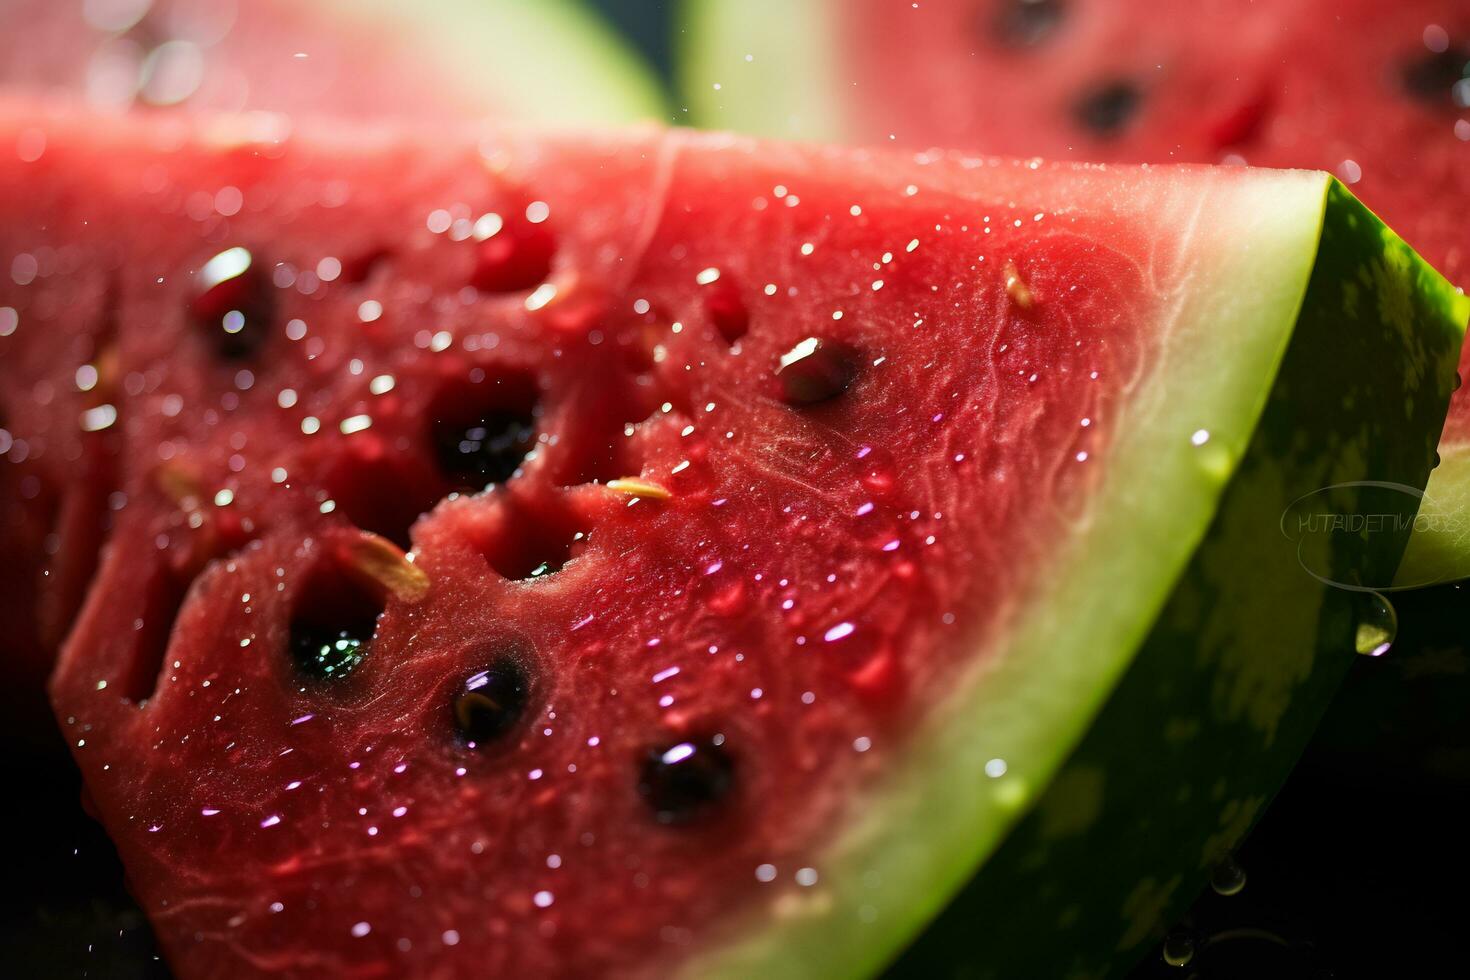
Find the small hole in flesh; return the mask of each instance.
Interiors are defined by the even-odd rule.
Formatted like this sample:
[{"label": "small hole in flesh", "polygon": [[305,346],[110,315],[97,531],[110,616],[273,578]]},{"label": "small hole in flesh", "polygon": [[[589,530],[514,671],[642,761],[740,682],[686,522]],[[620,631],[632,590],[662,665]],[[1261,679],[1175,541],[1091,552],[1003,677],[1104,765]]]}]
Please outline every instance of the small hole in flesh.
[{"label": "small hole in flesh", "polygon": [[517,471],[536,444],[537,394],[533,383],[525,377],[508,377],[465,386],[440,398],[430,412],[433,419],[431,437],[438,464],[444,476],[457,485],[478,490],[492,483],[504,483]]},{"label": "small hole in flesh", "polygon": [[660,823],[673,825],[686,824],[709,814],[727,797],[733,787],[735,768],[733,760],[723,745],[724,739],[718,736],[700,736],[676,742],[656,745],[648,749],[641,768],[637,789]]},{"label": "small hole in flesh", "polygon": [[275,313],[273,295],[259,264],[247,248],[233,247],[217,254],[204,263],[196,277],[194,296],[190,304],[190,314],[196,324],[208,337],[220,357],[227,360],[240,360],[254,355],[264,342]]},{"label": "small hole in flesh", "polygon": [[502,498],[498,509],[490,519],[467,532],[492,569],[506,579],[527,581],[551,577],[586,548],[588,540],[585,526],[570,509],[550,500]]},{"label": "small hole in flesh", "polygon": [[1084,94],[1074,105],[1074,116],[1081,125],[1098,137],[1112,137],[1117,135],[1132,122],[1142,105],[1142,93],[1136,85],[1126,80],[1114,80],[1101,85]]},{"label": "small hole in flesh", "polygon": [[556,247],[554,237],[545,226],[518,219],[505,222],[501,228],[488,238],[475,243],[475,260],[469,283],[481,292],[494,293],[520,292],[533,289],[547,279],[550,274]]},{"label": "small hole in flesh", "polygon": [[340,281],[349,284],[359,284],[367,280],[390,256],[390,250],[381,247],[362,252],[342,262]]},{"label": "small hole in flesh", "polygon": [[1470,65],[1470,49],[1453,45],[1440,52],[1422,52],[1403,61],[1399,68],[1399,80],[1405,92],[1414,98],[1427,104],[1447,108],[1454,108],[1453,90],[1456,84],[1466,76],[1466,70]]},{"label": "small hole in flesh", "polygon": [[808,337],[782,356],[776,374],[781,399],[788,404],[795,406],[811,405],[832,399],[844,393],[856,378],[859,359],[856,350],[843,342]]},{"label": "small hole in flesh", "polygon": [[734,282],[725,277],[705,286],[705,308],[713,324],[726,343],[732,345],[745,336],[749,328],[749,313]]},{"label": "small hole in flesh", "polygon": [[317,681],[342,679],[355,670],[369,654],[381,604],[363,590],[331,561],[313,571],[297,597],[289,632],[290,656],[300,674]]},{"label": "small hole in flesh", "polygon": [[517,658],[509,655],[500,655],[488,667],[467,677],[454,694],[452,708],[455,727],[466,743],[478,748],[499,740],[512,730],[525,714],[530,694],[530,681],[525,669]]},{"label": "small hole in flesh", "polygon": [[993,36],[1004,45],[1015,48],[1024,48],[1036,46],[1050,37],[1062,23],[1066,12],[1066,5],[1060,0],[999,0],[997,8],[991,16],[990,25]]}]

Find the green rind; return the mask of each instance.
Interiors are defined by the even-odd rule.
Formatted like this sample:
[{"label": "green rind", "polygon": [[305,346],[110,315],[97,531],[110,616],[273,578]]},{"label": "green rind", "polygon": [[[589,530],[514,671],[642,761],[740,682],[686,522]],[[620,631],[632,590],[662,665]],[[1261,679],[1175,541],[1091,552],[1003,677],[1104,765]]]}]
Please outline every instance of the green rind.
[{"label": "green rind", "polygon": [[337,17],[368,22],[378,28],[389,27],[404,40],[405,47],[431,54],[437,70],[460,81],[464,89],[487,92],[494,104],[505,106],[512,118],[561,126],[672,120],[667,99],[651,69],[594,13],[573,0],[423,0],[317,0]]},{"label": "green rind", "polygon": [[[898,966],[903,974],[1094,977],[1141,953],[1248,828],[1292,765],[1353,655],[1354,597],[1306,573],[1279,520],[1294,499],[1327,485],[1373,478],[1422,488],[1445,412],[1464,328],[1463,309],[1444,282],[1335,181],[1323,174],[1285,173],[1243,184],[1221,183],[1205,221],[1161,360],[1120,431],[1088,523],[1019,616],[996,663],[958,684],[949,703],[937,706],[879,788],[860,801],[821,861],[822,888],[781,892],[727,944],[692,959],[686,972],[699,976],[853,976],[873,973],[920,934]],[[1350,569],[1330,538],[1309,541],[1311,565],[1369,581],[1390,576],[1402,553],[1405,533],[1387,533],[1354,548]],[[987,776],[986,763],[1005,759],[1004,776]],[[1201,447],[1190,438],[1200,428],[1211,434]],[[964,889],[927,931],[924,924]]]},{"label": "green rind", "polygon": [[838,37],[827,19],[825,3],[818,0],[683,0],[679,13],[681,22],[676,45],[676,68],[680,92],[686,103],[683,123],[768,137],[813,141],[842,142],[845,132],[839,102],[831,91]]},{"label": "green rind", "polygon": [[[1470,578],[1470,444],[1440,444],[1441,461],[1429,479],[1419,519],[1394,582],[1395,589],[1418,588]],[[1458,298],[1462,309],[1470,303],[1470,299],[1460,294]]]}]

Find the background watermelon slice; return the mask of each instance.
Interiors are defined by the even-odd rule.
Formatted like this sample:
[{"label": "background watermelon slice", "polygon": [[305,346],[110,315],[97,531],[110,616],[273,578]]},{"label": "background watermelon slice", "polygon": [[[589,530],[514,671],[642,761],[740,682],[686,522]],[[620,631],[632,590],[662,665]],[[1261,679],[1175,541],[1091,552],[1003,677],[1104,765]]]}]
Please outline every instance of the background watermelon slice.
[{"label": "background watermelon slice", "polygon": [[[697,123],[757,133],[920,147],[947,146],[1022,156],[1156,163],[1188,161],[1319,168],[1333,172],[1450,280],[1462,284],[1470,273],[1470,240],[1462,214],[1470,207],[1470,6],[1456,0],[1271,0],[1147,0],[808,0],[804,2],[688,0],[684,70],[686,95]],[[1414,538],[1401,584],[1415,586],[1470,576],[1470,399],[1460,397],[1451,411],[1424,509],[1436,519]]]},{"label": "background watermelon slice", "polygon": [[[81,620],[66,644],[53,692],[70,743],[172,961],[182,972],[580,971],[679,962],[694,971],[868,970],[893,954],[984,861],[972,900],[987,909],[986,965],[1002,971],[1051,954],[1013,927],[1052,921],[1081,969],[1136,951],[1251,820],[1308,733],[1352,649],[1352,596],[1304,574],[1277,520],[1302,491],[1369,476],[1422,485],[1452,380],[1466,304],[1324,174],[1080,168],[785,147],[687,135],[404,142],[375,134],[266,141],[227,122],[105,120],[30,109],[7,115],[0,143],[43,132],[43,154],[0,161],[5,256],[58,259],[0,294],[16,321],[0,348],[0,393],[52,384],[52,400],[6,399],[15,430],[57,454],[98,435],[120,440],[115,521]],[[1387,575],[1403,542],[1383,535],[1358,573]],[[198,221],[189,202],[229,188],[243,206]],[[1383,405],[1408,415],[1395,441],[1372,438]],[[1342,285],[1361,273],[1374,302],[1351,302]],[[1177,793],[1167,820],[1155,806],[1161,782]]]},{"label": "background watermelon slice", "polygon": [[8,0],[0,12],[0,86],[64,91],[100,108],[181,106],[224,111],[260,110],[379,119],[397,117],[443,122],[489,116],[559,123],[606,123],[664,117],[667,109],[659,83],[597,15],[573,0],[425,0]]}]

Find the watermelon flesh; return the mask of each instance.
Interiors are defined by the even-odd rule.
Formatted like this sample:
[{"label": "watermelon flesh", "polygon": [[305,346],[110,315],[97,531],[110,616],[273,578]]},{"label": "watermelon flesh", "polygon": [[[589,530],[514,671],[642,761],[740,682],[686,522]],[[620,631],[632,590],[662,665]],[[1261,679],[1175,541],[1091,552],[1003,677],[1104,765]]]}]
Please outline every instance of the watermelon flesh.
[{"label": "watermelon flesh", "polygon": [[[1451,281],[1463,285],[1470,276],[1470,241],[1462,215],[1470,204],[1470,6],[1449,0],[1333,0],[1120,2],[1116,0],[953,0],[722,4],[691,0],[687,88],[698,122],[760,133],[923,148],[938,145],[1020,156],[1129,162],[1196,162],[1320,168],[1334,173]],[[1464,521],[1470,513],[1470,398],[1460,396],[1451,409],[1440,450],[1443,462],[1425,498],[1429,532],[1415,536],[1400,585],[1412,586],[1470,576]]]},{"label": "watermelon flesh", "polygon": [[[1305,487],[1370,475],[1423,485],[1466,314],[1444,284],[1321,174],[1090,168],[793,147],[671,132],[452,140],[330,131],[268,140],[239,120],[105,119],[29,106],[0,112],[0,146],[41,131],[44,153],[0,160],[0,259],[38,269],[0,284],[13,324],[0,339],[0,407],[36,462],[107,459],[111,526],[81,614],[66,640],[51,691],[64,732],[173,967],[182,975],[560,975],[873,969],[900,950],[1032,806],[1115,692],[1220,679],[1187,700],[1232,760],[1231,793],[1292,757],[1346,661],[1351,623],[1281,541],[1274,516]],[[1275,594],[1277,639],[1223,632],[1202,669],[1173,655],[1136,677],[1125,670],[1177,586],[1200,634],[1198,595],[1225,575],[1233,602]],[[1318,419],[1324,447],[1353,439],[1362,473],[1329,452],[1281,463],[1281,391],[1362,395],[1361,409]],[[1155,855],[1199,875],[1255,813],[1242,801],[1227,824],[1182,827]],[[1376,264],[1389,304],[1341,305],[1326,259]],[[1158,923],[1139,912],[1121,925],[1097,916],[1107,952],[1136,950]],[[1408,413],[1404,438],[1381,448],[1365,438],[1380,403]],[[1072,819],[1072,844],[1119,831],[1123,807]],[[1121,905],[1136,882],[1109,869],[1088,894]],[[229,190],[244,206],[199,220],[189,202]],[[1277,692],[1264,708],[1221,693],[1248,680]],[[1403,542],[1384,538],[1365,575],[1392,568]],[[1207,535],[1217,512],[1251,519]]]},{"label": "watermelon flesh", "polygon": [[[297,2],[193,0],[123,0],[112,4],[70,0],[8,0],[0,9],[0,90],[63,93],[102,110],[123,108],[252,111],[263,130],[290,128],[291,119],[321,115],[379,120],[398,116],[444,123],[489,117],[608,123],[658,117],[662,100],[645,70],[595,18],[559,1],[527,5],[498,2],[412,4],[395,0]],[[63,486],[69,470],[42,462],[6,470],[4,496],[16,502],[14,516],[0,531],[5,553],[15,558],[0,573],[0,616],[13,625],[4,642],[6,738],[38,744],[50,738],[42,685],[95,567],[92,561],[108,520],[107,472]],[[21,134],[14,150],[23,157],[45,151],[32,134]],[[229,197],[195,204],[195,209],[233,208]],[[86,466],[107,466],[106,454],[88,453]],[[30,447],[21,445],[10,458],[22,464]],[[54,582],[43,594],[36,591],[42,575]]]}]

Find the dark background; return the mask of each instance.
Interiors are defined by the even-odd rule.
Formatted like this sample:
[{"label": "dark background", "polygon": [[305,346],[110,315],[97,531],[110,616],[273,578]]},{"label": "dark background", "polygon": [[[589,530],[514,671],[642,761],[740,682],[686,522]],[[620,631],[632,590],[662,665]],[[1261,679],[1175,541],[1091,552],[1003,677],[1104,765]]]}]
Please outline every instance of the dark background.
[{"label": "dark background", "polygon": [[[1194,948],[1188,964],[1173,966],[1157,948],[1135,969],[1130,979],[1275,980],[1326,978],[1422,978],[1470,975],[1466,943],[1470,863],[1470,597],[1456,587],[1394,597],[1402,627],[1397,645],[1382,659],[1359,658],[1322,734],[1237,856],[1247,884],[1234,896],[1206,890],[1175,929],[1169,951]],[[122,873],[107,838],[78,805],[80,784],[58,739],[51,759],[39,760],[35,753],[0,757],[0,781],[7,802],[0,806],[0,834],[8,846],[0,913],[0,977],[167,978],[141,912],[128,900]],[[639,0],[599,0],[597,4],[668,79],[675,29],[668,4]]]}]

